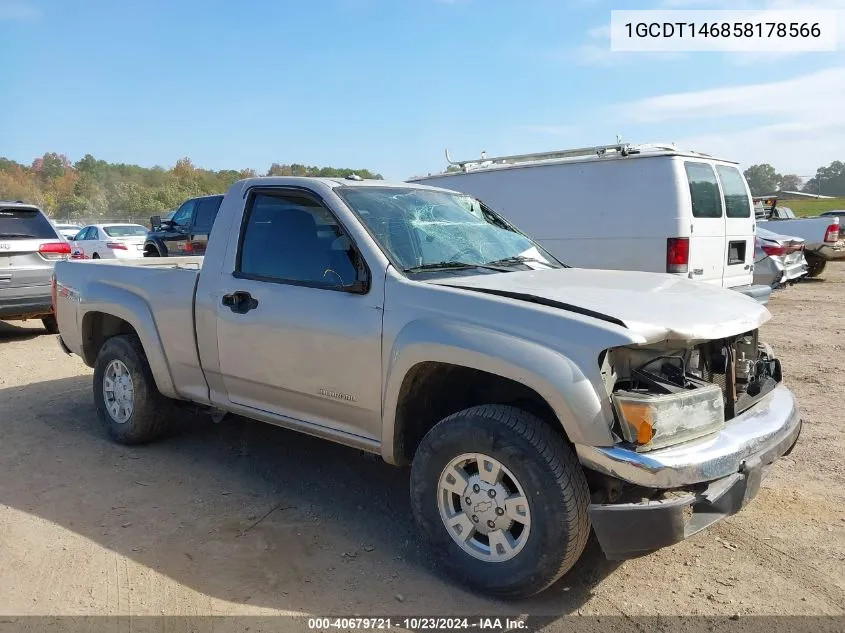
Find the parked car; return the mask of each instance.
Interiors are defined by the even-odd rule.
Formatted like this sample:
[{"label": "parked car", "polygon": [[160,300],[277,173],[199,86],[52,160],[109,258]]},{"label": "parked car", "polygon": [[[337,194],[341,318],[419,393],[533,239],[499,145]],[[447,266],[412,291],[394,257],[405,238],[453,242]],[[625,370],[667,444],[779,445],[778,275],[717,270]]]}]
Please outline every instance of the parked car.
[{"label": "parked car", "polygon": [[63,237],[68,240],[72,240],[78,233],[82,228],[82,226],[71,224],[57,223],[53,223],[58,233]]},{"label": "parked car", "polygon": [[756,234],[754,278],[755,283],[768,285],[774,288],[794,281],[808,274],[808,265],[804,255],[805,242],[802,238],[780,235],[759,227]]},{"label": "parked car", "polygon": [[680,541],[741,508],[755,496],[768,466],[797,442],[802,419],[773,350],[758,338],[759,327],[771,317],[765,306],[737,292],[664,274],[567,268],[501,216],[469,196],[421,185],[323,178],[270,177],[241,180],[228,188],[203,257],[61,263],[56,268],[55,293],[61,345],[93,368],[93,394],[99,418],[115,441],[133,445],[165,434],[175,401],[205,405],[218,421],[229,412],[375,452],[390,464],[411,464],[412,511],[419,528],[446,569],[463,583],[498,596],[525,597],[549,586],[578,561],[592,529],[608,558],[632,558]]},{"label": "parked car", "polygon": [[68,257],[71,251],[70,246],[58,233],[56,229],[40,208],[22,202],[0,201],[0,320],[17,320],[40,319],[48,332],[57,334],[58,330],[51,303],[51,277],[55,263]]},{"label": "parked car", "polygon": [[804,256],[808,264],[808,277],[818,277],[824,270],[828,261],[845,259],[845,242],[840,237],[840,219],[835,216],[797,218],[792,210],[782,206],[777,206],[777,197],[754,197],[758,228],[764,228],[773,232],[792,235],[805,240]]},{"label": "parked car", "polygon": [[148,232],[147,228],[138,224],[129,224],[112,223],[85,226],[71,241],[72,251],[72,259],[130,259],[143,257],[143,250]]},{"label": "parked car", "polygon": [[772,291],[768,285],[753,285],[754,220],[750,192],[741,171],[734,162],[664,145],[637,145],[621,144],[552,152],[454,162],[447,172],[409,180],[463,192],[487,203],[523,229],[559,259],[577,267],[668,273],[739,291],[766,303]]},{"label": "parked car", "polygon": [[204,254],[208,240],[208,236],[216,218],[223,195],[214,195],[189,199],[167,217],[153,216],[150,219],[152,229],[147,238],[144,248],[144,257],[162,257]]}]

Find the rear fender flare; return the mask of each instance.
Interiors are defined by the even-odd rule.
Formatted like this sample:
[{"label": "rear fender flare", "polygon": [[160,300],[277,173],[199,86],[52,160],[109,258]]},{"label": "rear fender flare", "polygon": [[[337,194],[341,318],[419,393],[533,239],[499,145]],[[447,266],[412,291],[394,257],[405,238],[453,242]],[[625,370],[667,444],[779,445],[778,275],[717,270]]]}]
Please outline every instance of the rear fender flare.
[{"label": "rear fender flare", "polygon": [[90,360],[92,365],[99,350],[89,349],[90,339],[83,334],[91,327],[89,319],[96,313],[103,313],[123,320],[133,328],[140,340],[157,387],[163,396],[174,398],[180,398],[173,383],[172,376],[153,314],[148,304],[139,296],[123,289],[112,286],[104,286],[91,282],[86,288],[85,299],[80,307],[83,338],[83,347],[86,363]]}]

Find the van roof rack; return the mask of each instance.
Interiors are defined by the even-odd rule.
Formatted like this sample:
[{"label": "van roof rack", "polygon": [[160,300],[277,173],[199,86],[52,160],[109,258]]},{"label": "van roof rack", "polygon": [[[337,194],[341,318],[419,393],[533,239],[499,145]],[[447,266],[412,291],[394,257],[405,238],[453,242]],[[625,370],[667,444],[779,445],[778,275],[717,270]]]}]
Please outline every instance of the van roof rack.
[{"label": "van roof rack", "polygon": [[487,157],[483,151],[480,158],[460,161],[453,161],[447,148],[445,151],[446,159],[450,166],[458,166],[464,171],[475,168],[482,168],[498,164],[514,164],[539,161],[591,156],[604,157],[610,155],[624,157],[648,151],[679,151],[674,143],[658,143],[634,145],[629,143],[616,142],[616,144],[595,146],[526,154],[511,155],[495,157]]}]

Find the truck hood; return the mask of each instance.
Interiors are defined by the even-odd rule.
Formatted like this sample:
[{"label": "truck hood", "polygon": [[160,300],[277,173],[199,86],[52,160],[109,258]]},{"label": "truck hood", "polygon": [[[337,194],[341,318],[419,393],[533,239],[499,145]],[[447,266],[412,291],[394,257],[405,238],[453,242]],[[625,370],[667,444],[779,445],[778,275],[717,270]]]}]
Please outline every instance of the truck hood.
[{"label": "truck hood", "polygon": [[474,275],[432,280],[432,283],[542,304],[617,324],[640,336],[648,343],[672,340],[691,342],[717,339],[740,334],[758,328],[771,317],[769,311],[755,300],[735,291],[666,274],[566,268]]}]

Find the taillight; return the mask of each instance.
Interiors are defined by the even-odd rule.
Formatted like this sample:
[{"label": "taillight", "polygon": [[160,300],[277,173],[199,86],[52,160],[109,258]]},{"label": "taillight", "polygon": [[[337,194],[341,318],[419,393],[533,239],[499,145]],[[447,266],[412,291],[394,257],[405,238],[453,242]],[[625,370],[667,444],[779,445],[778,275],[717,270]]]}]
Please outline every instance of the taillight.
[{"label": "taillight", "polygon": [[668,273],[687,273],[689,261],[689,238],[667,238],[667,258],[666,269]]},{"label": "taillight", "polygon": [[56,260],[66,259],[71,253],[71,248],[69,243],[65,242],[47,242],[49,243],[44,243],[39,246],[39,254],[43,256],[45,259]]},{"label": "taillight", "polygon": [[113,250],[128,250],[127,246],[125,244],[118,242],[107,242],[106,247]]},{"label": "taillight", "polygon": [[828,225],[825,235],[824,241],[829,243],[830,242],[837,242],[839,239],[839,223]]},{"label": "taillight", "polygon": [[787,254],[787,248],[783,246],[777,245],[761,245],[761,249],[769,256],[783,256]]}]

